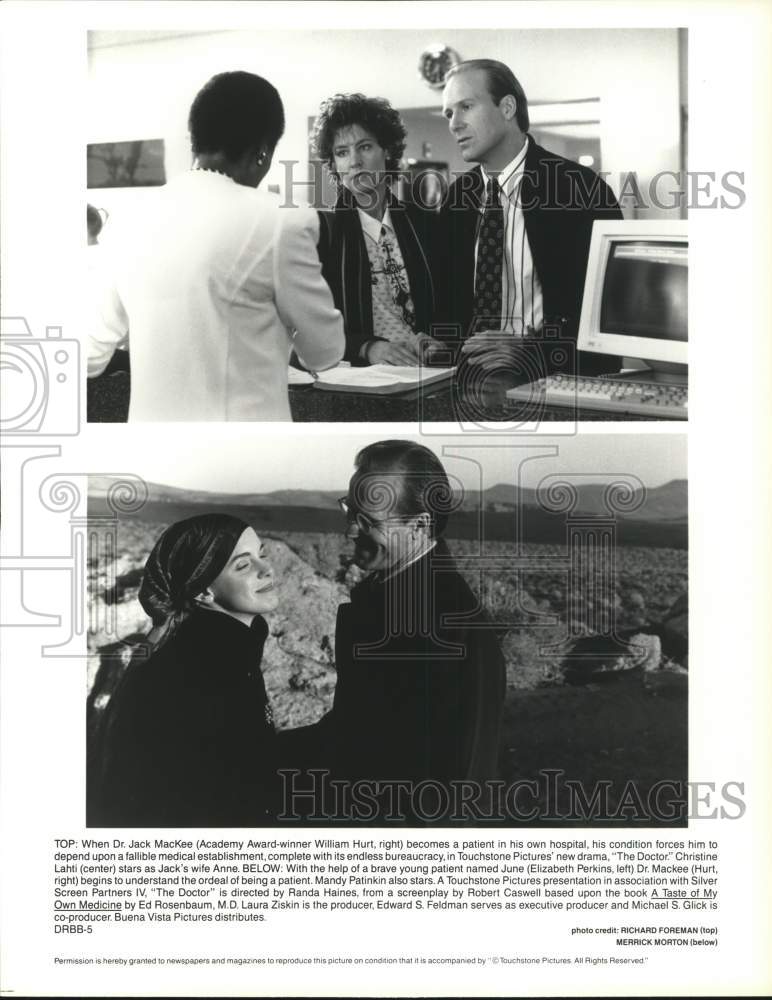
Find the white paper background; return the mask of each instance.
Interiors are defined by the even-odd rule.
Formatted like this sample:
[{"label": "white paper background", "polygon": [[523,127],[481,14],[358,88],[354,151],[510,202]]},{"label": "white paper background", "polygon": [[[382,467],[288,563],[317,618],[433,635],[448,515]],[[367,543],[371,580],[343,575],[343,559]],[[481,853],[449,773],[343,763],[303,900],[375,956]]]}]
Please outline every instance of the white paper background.
[{"label": "white paper background", "polygon": [[[24,995],[120,995],[126,993],[378,995],[389,994],[457,995],[750,994],[769,988],[769,614],[768,443],[770,355],[769,4],[435,4],[323,5],[6,3],[0,11],[2,22],[2,315],[25,315],[36,336],[53,323],[71,338],[82,328],[82,223],[85,183],[86,29],[251,26],[426,26],[441,39],[443,26],[592,27],[689,27],[690,169],[745,172],[746,205],[738,211],[691,211],[691,272],[690,510],[691,526],[690,777],[694,780],[746,782],[748,814],[739,822],[695,822],[689,835],[720,840],[723,855],[719,951],[656,953],[643,969],[587,967],[455,969],[431,967],[269,970],[144,968],[131,972],[53,967],[51,956],[87,954],[241,954],[436,955],[537,953],[573,953],[564,929],[580,921],[572,914],[542,919],[487,915],[462,920],[451,914],[328,918],[299,912],[261,927],[229,927],[222,933],[189,926],[162,938],[142,926],[65,940],[51,934],[49,858],[52,838],[83,833],[84,662],[39,657],[40,637],[29,629],[7,628],[3,638],[2,709],[2,990]],[[59,439],[63,457],[46,464],[46,472],[123,472],[122,445],[131,428],[90,427],[76,440]],[[16,552],[20,496],[13,451],[3,448],[3,555]],[[66,601],[64,574],[39,573],[27,597],[36,606],[58,608]],[[25,497],[32,552],[52,551],[51,516],[42,514],[37,495]],[[356,450],[355,431],[297,425],[271,432],[306,437],[313,448],[329,434],[351,435],[351,455]],[[200,449],[201,435],[194,429],[156,436],[156,449]],[[636,427],[595,427],[581,433],[636,433]],[[55,550],[66,551],[69,527],[63,528]],[[6,574],[2,594],[5,611],[11,598]]]}]

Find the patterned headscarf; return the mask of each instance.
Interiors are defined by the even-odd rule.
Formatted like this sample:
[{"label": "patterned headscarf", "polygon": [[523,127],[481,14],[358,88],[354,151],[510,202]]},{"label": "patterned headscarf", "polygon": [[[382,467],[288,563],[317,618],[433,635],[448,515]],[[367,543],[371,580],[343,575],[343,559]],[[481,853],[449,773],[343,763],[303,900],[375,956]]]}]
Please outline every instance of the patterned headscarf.
[{"label": "patterned headscarf", "polygon": [[195,599],[216,579],[227,563],[240,537],[249,525],[240,519],[227,514],[210,513],[192,517],[175,523],[165,530],[151,552],[146,564],[139,594],[140,604],[156,626],[176,627],[193,608]]}]

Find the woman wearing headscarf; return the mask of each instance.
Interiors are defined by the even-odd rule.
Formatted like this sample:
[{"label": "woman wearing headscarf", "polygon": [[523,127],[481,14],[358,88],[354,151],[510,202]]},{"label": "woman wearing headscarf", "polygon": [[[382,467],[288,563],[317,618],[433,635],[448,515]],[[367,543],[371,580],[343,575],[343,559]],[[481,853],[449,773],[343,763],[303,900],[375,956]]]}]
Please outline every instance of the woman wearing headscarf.
[{"label": "woman wearing headscarf", "polygon": [[139,594],[140,603],[153,622],[147,644],[139,645],[106,710],[97,788],[91,788],[90,826],[259,826],[271,821],[274,804],[274,729],[261,670],[261,658],[268,627],[262,615],[275,609],[278,603],[271,572],[254,529],[239,519],[225,514],[206,514],[180,521],[164,531],[148,558]]},{"label": "woman wearing headscarf", "polygon": [[355,94],[337,94],[322,103],[311,134],[316,154],[326,165],[339,189],[334,212],[321,212],[319,251],[324,275],[345,321],[346,359],[355,364],[385,363],[414,365],[438,346],[430,335],[437,307],[435,274],[437,215],[421,206],[401,202],[390,188],[405,148],[406,130],[399,113],[384,99]]}]

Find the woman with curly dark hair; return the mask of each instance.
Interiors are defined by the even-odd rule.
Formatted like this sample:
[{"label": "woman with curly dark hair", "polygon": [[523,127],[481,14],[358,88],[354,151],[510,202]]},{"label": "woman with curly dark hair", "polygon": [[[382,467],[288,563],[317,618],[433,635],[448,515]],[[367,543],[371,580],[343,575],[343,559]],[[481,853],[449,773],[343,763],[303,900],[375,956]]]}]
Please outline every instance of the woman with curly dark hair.
[{"label": "woman with curly dark hair", "polygon": [[372,98],[359,94],[338,94],[323,101],[314,124],[312,138],[316,155],[324,162],[338,186],[338,199],[333,212],[321,212],[319,251],[323,270],[338,308],[344,315],[346,334],[346,359],[356,364],[415,364],[439,345],[430,337],[436,310],[436,216],[429,211],[400,202],[390,189],[405,149],[406,131],[399,113],[383,98]]}]

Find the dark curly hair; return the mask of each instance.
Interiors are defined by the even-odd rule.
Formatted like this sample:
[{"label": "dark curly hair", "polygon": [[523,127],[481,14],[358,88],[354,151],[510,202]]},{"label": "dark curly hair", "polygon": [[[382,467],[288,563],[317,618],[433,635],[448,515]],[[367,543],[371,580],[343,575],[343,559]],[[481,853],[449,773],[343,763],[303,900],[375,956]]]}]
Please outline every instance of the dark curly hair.
[{"label": "dark curly hair", "polygon": [[323,101],[313,125],[311,140],[315,155],[325,163],[337,181],[333,151],[335,136],[342,129],[357,125],[371,133],[386,153],[386,168],[390,171],[397,171],[405,148],[407,132],[399,113],[384,98],[369,98],[359,93],[349,94],[337,94]]}]

